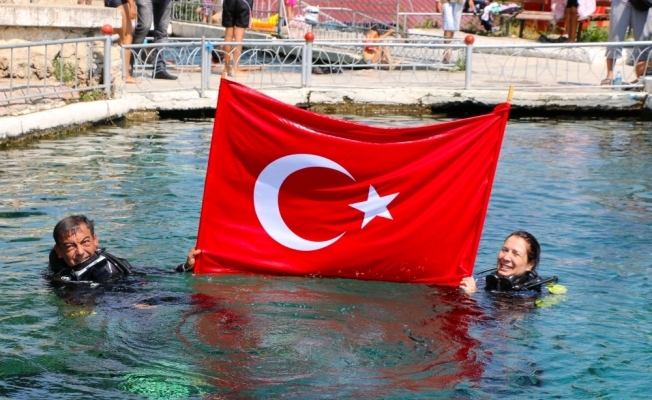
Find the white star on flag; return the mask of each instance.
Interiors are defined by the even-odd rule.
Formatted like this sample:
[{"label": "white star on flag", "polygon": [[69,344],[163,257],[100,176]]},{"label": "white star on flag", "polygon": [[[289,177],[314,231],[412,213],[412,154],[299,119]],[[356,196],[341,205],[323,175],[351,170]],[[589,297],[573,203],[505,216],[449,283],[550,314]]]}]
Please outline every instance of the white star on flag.
[{"label": "white star on flag", "polygon": [[394,198],[400,193],[396,193],[386,196],[380,197],[373,186],[370,185],[369,190],[368,199],[362,202],[351,204],[349,205],[365,213],[361,229],[373,219],[377,216],[383,217],[389,219],[393,219],[387,208],[388,204],[394,200]]}]

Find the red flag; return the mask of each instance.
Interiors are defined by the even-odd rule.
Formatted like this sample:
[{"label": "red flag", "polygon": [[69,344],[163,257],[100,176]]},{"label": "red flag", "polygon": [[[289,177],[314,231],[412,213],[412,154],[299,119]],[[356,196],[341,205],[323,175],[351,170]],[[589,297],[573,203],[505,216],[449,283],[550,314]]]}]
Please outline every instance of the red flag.
[{"label": "red flag", "polygon": [[510,104],[503,104],[487,115],[427,126],[392,128],[379,128],[335,119],[289,106],[239,84],[222,79],[219,96],[208,166],[197,245],[202,251],[195,267],[196,274],[231,272],[315,276],[451,285],[458,285],[462,278],[472,274]]}]

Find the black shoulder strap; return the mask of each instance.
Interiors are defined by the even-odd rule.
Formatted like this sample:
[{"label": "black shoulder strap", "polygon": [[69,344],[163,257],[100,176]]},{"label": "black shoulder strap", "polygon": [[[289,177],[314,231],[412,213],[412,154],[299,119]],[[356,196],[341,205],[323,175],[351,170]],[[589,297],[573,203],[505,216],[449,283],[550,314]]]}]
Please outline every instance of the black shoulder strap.
[{"label": "black shoulder strap", "polygon": [[104,256],[115,266],[119,269],[122,274],[127,275],[132,274],[132,270],[133,268],[131,264],[125,259],[120,258],[116,257],[109,253],[104,250],[106,249],[98,249],[98,252]]}]

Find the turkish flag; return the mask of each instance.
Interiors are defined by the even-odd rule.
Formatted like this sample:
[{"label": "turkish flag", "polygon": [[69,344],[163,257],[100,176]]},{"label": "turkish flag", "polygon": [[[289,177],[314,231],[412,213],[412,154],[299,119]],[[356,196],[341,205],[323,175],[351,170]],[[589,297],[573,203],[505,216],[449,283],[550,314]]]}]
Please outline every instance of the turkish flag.
[{"label": "turkish flag", "polygon": [[314,276],[452,285],[472,274],[510,105],[504,103],[487,115],[426,126],[391,128],[373,127],[323,116],[282,103],[244,86],[223,79],[220,88],[207,172],[197,245],[202,250],[195,267],[195,273],[245,273]]}]

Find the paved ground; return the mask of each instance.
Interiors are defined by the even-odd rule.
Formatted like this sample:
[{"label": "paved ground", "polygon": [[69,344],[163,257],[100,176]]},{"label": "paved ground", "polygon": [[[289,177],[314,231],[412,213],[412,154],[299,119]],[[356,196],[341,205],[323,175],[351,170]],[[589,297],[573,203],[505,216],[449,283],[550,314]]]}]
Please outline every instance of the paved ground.
[{"label": "paved ground", "polygon": [[[361,69],[350,61],[335,57],[336,66],[343,66],[342,71],[321,67],[311,75],[309,87],[302,87],[300,64],[259,61],[261,57],[250,57],[248,71],[242,76],[228,78],[258,89],[282,101],[305,106],[349,104],[367,106],[444,107],[460,103],[476,103],[490,106],[504,101],[509,85],[516,85],[513,106],[530,109],[551,110],[631,110],[652,109],[652,103],[646,92],[624,92],[598,86],[604,75],[604,47],[561,48],[549,47],[525,50],[517,48],[534,41],[524,39],[484,36],[475,36],[471,81],[467,81],[467,73],[461,64],[445,64],[441,62],[442,51],[433,46],[394,52],[396,59],[403,62],[395,68]],[[135,75],[141,82],[127,85],[125,97],[121,99],[65,105],[68,95],[51,95],[45,100],[20,104],[2,102],[2,95],[6,98],[7,81],[0,79],[0,140],[38,131],[123,116],[131,111],[213,109],[222,72],[221,65],[214,65],[202,98],[200,94],[201,80],[199,69],[180,57],[168,69],[180,79],[172,81],[151,79],[151,66],[136,67]],[[453,53],[453,60],[464,57],[465,45]],[[325,54],[333,49],[315,44],[315,50]],[[632,68],[622,65],[626,83]],[[441,31],[428,29],[427,34],[442,35]],[[652,93],[652,78],[648,78],[648,90]],[[347,57],[355,56],[355,49],[349,49]]]}]

